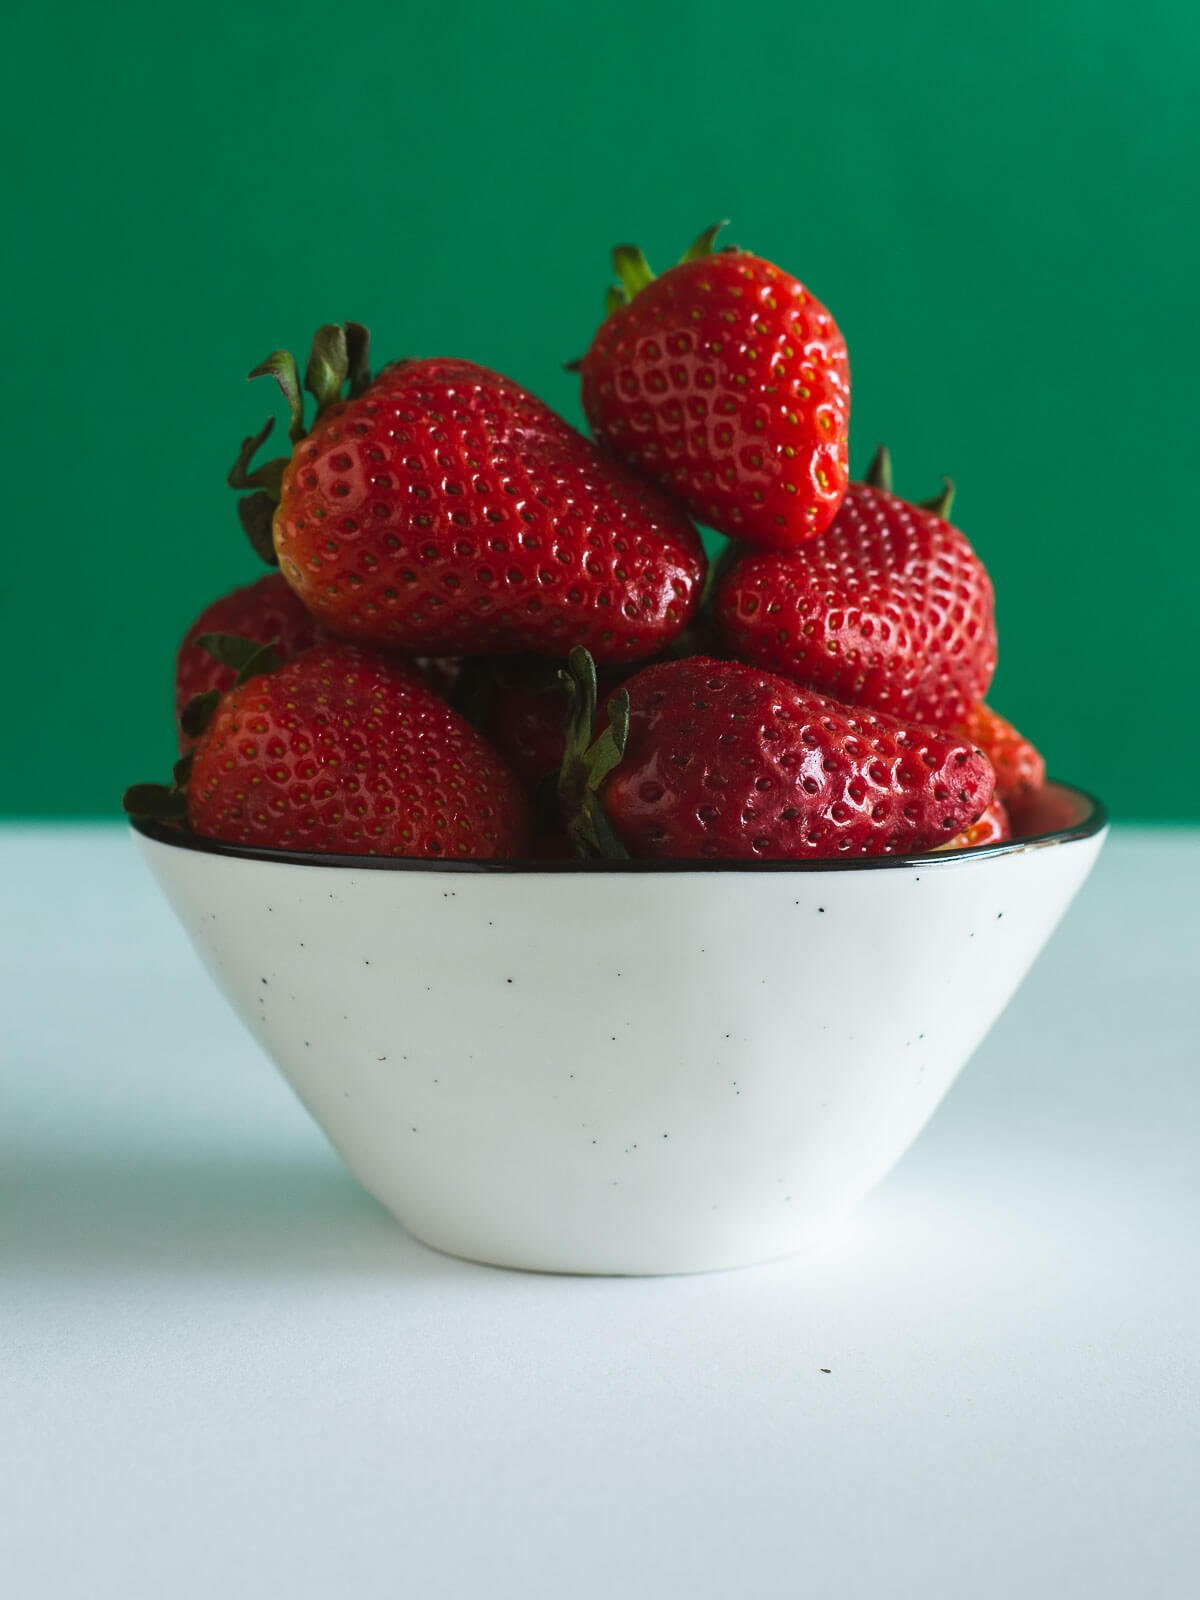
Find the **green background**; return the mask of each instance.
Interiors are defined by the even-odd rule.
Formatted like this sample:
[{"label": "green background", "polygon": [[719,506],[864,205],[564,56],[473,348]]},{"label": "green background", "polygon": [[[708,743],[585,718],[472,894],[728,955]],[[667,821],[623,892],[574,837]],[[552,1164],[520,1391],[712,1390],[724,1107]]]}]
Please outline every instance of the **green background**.
[{"label": "green background", "polygon": [[790,268],[835,310],[852,350],[854,468],[860,472],[877,440],[891,443],[900,492],[922,497],[949,471],[959,482],[958,518],[987,561],[998,587],[1002,661],[991,699],[1043,745],[1055,772],[1099,791],[1120,816],[1200,815],[1195,706],[1197,255],[1197,12],[1191,3],[956,3],[597,5],[515,3],[177,6],[10,5],[4,54],[5,535],[0,643],[8,692],[0,806],[12,815],[112,813],[126,781],[164,775],[171,752],[171,666],[177,635],[210,597],[260,571],[242,542],[223,477],[239,441],[274,405],[242,375],[274,346],[304,347],[317,323],[354,317],[372,325],[377,357],[457,353],[509,372],[577,419],[576,389],[560,363],[584,349],[597,320],[611,243],[634,238],[664,264],[709,220],[733,218],[728,237]]}]

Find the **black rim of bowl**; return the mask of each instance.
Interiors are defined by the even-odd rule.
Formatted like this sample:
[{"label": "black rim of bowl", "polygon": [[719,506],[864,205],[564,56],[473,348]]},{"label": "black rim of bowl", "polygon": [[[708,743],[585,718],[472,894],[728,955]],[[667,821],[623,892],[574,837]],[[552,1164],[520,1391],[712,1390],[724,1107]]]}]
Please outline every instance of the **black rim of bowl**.
[{"label": "black rim of bowl", "polygon": [[538,875],[600,873],[738,872],[742,873],[858,871],[877,869],[947,868],[975,858],[1007,855],[1092,838],[1107,825],[1107,813],[1099,799],[1072,785],[1050,779],[1046,787],[1064,791],[1083,804],[1081,819],[1066,827],[1040,834],[948,852],[792,861],[788,860],[738,861],[699,859],[660,861],[639,860],[582,862],[566,860],[450,860],[309,852],[226,843],[148,819],[129,819],[136,832],[158,843],[214,856],[308,867],[398,871]]}]

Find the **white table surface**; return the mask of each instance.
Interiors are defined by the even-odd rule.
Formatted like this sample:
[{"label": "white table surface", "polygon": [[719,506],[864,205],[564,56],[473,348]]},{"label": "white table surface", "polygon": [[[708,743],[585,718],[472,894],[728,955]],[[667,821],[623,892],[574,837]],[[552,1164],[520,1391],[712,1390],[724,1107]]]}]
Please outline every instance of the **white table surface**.
[{"label": "white table surface", "polygon": [[916,1147],[824,1258],[682,1280],[588,1280],[507,1273],[448,1260],[410,1241],[347,1175],[205,978],[121,829],[0,830],[0,1593],[17,1598],[427,1600],[455,1597],[854,1600],[1151,1600],[1200,1594],[1197,1372],[1200,830],[1119,833],[1049,950]]}]

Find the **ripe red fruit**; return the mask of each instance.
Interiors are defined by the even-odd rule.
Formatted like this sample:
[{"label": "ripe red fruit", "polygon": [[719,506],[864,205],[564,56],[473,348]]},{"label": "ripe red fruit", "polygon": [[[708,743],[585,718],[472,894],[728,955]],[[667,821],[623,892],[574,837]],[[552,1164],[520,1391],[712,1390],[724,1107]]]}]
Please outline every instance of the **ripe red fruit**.
[{"label": "ripe red fruit", "polygon": [[569,830],[581,853],[612,853],[612,840],[634,857],[746,860],[838,858],[924,851],[950,839],[982,814],[992,795],[993,777],[986,757],[963,741],[871,711],[848,707],[776,676],[741,664],[696,658],[653,665],[635,674],[609,705],[611,727],[589,748],[587,661],[578,650],[572,656],[576,708],[561,783]]},{"label": "ripe red fruit", "polygon": [[623,287],[611,293],[609,313],[580,364],[583,408],[594,433],[613,453],[670,491],[697,519],[750,544],[788,550],[826,529],[839,507],[848,481],[849,369],[845,343],[830,312],[794,278],[759,257],[734,249],[711,253],[715,229],[710,229],[680,263],[655,279],[639,250],[626,246],[614,250],[614,265]]},{"label": "ripe red fruit", "polygon": [[1004,802],[995,794],[993,799],[980,817],[952,839],[937,848],[943,852],[976,847],[981,845],[1007,841],[1012,837],[1010,822]]},{"label": "ripe red fruit", "polygon": [[997,661],[993,588],[985,568],[962,533],[932,510],[910,504],[882,488],[852,483],[834,523],[825,533],[787,555],[750,551],[735,554],[720,576],[713,605],[718,631],[731,654],[850,703],[943,728],[955,727],[988,690]]},{"label": "ripe red fruit", "polygon": [[970,710],[957,726],[956,731],[979,747],[988,756],[996,775],[996,792],[1005,803],[1017,802],[1041,788],[1046,777],[1045,761],[1037,749],[1009,722],[981,701]]},{"label": "ripe red fruit", "polygon": [[265,676],[254,677],[223,697],[194,749],[187,793],[187,818],[196,833],[232,842],[315,852],[464,859],[521,856],[526,844],[529,812],[519,784],[490,746],[408,666],[354,645],[317,645]]},{"label": "ripe red fruit", "polygon": [[[252,508],[274,492],[273,540],[283,574],[310,611],[340,636],[420,655],[531,653],[562,659],[574,643],[585,643],[599,660],[626,661],[651,656],[685,628],[699,601],[705,559],[697,532],[673,504],[610,458],[515,382],[464,360],[398,361],[367,381],[364,347],[357,349],[357,372],[348,363],[347,328],[320,332],[305,380],[318,400],[318,419],[306,435],[295,363],[280,352],[261,368],[278,377],[293,409],[291,461],[246,471],[261,437],[246,442],[230,482],[264,491],[242,505]],[[340,398],[349,373],[351,397]]]},{"label": "ripe red fruit", "polygon": [[[275,640],[275,654],[283,662],[322,639],[325,633],[279,574],[268,574],[215,600],[201,612],[185,633],[177,652],[175,684],[176,721],[191,698],[215,690],[223,694],[234,686],[237,670],[217,659],[197,642],[203,635],[230,634],[265,644]],[[185,748],[191,741],[179,729],[180,747]]]}]

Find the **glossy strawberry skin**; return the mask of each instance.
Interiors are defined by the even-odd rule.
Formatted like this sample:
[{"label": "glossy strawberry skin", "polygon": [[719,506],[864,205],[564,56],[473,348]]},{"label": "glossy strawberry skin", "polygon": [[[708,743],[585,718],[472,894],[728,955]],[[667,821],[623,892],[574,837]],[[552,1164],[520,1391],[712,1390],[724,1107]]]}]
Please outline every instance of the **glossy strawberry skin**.
[{"label": "glossy strawberry skin", "polygon": [[940,851],[952,851],[1007,841],[1012,837],[1010,822],[1005,805],[998,795],[994,795],[987,808],[978,819],[946,843],[938,847]]},{"label": "glossy strawberry skin", "polygon": [[992,797],[993,777],[985,757],[965,742],[867,710],[847,707],[774,675],[741,664],[695,658],[647,667],[629,680],[630,728],[624,757],[600,788],[601,803],[613,829],[630,854],[639,857],[736,860],[817,859],[919,852],[943,844],[980,816]]},{"label": "glossy strawberry skin", "polygon": [[742,251],[724,251],[678,265],[654,280],[604,321],[581,364],[582,404],[594,433],[613,453],[672,493],[698,520],[758,547],[788,549],[821,532],[833,520],[848,482],[849,369],[845,343],[830,313],[792,277],[762,259]]},{"label": "glossy strawberry skin", "polygon": [[428,857],[449,860],[521,856],[528,842],[528,806],[518,783],[488,744],[407,665],[353,645],[318,645],[267,676],[256,677],[225,696],[195,748],[188,792],[188,821],[198,834],[237,843],[325,853]]},{"label": "glossy strawberry skin", "polygon": [[1045,761],[1034,745],[1003,717],[982,702],[972,707],[955,730],[981,748],[989,759],[996,774],[996,792],[1006,804],[1017,802],[1044,786],[1046,774]]},{"label": "glossy strawberry skin", "polygon": [[516,383],[466,361],[424,359],[387,366],[359,397],[331,404],[293,451],[273,525],[281,571],[312,613],[340,636],[423,656],[526,652],[563,658],[574,643],[586,644],[598,661],[631,661],[652,655],[685,628],[699,601],[705,559],[697,532],[674,505],[610,459]]},{"label": "glossy strawberry skin", "polygon": [[932,512],[913,506],[884,490],[852,483],[835,521],[824,534],[787,555],[748,551],[733,556],[718,582],[714,609],[719,634],[730,654],[845,701],[942,728],[953,728],[986,693],[996,666],[996,641],[993,588],[988,573],[962,533]]},{"label": "glossy strawberry skin", "polygon": [[[213,690],[224,693],[233,687],[236,676],[235,669],[223,665],[195,642],[203,634],[232,634],[264,644],[276,639],[276,654],[285,662],[325,637],[324,631],[279,574],[272,573],[222,596],[205,608],[187,630],[177,652],[175,682],[176,723],[186,703],[195,696]],[[179,731],[181,749],[192,743]]]}]

